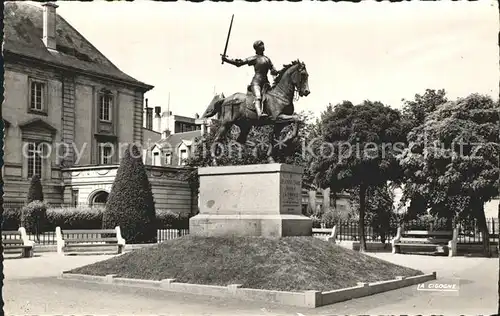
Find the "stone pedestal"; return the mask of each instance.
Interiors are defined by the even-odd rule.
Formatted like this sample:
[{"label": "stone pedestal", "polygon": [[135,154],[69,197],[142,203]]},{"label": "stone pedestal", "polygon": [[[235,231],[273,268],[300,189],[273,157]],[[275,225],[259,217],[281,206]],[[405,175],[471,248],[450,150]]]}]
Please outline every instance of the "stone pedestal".
[{"label": "stone pedestal", "polygon": [[301,214],[301,183],[303,171],[301,167],[283,164],[264,164],[256,165],[213,167],[198,168],[198,173],[200,180],[200,213],[190,219],[190,235],[207,236],[256,236],[273,237],[296,236],[312,236],[312,221],[307,217]]}]

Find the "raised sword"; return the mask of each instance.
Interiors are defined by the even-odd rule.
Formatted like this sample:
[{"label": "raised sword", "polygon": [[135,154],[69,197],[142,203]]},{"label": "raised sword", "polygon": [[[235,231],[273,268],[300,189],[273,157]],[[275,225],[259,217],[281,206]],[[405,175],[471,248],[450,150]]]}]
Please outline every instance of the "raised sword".
[{"label": "raised sword", "polygon": [[[223,54],[220,55],[222,56],[226,56],[229,40],[231,32],[234,16],[234,14],[233,13],[231,20],[227,37]],[[224,60],[222,60],[222,64],[224,64]]]}]

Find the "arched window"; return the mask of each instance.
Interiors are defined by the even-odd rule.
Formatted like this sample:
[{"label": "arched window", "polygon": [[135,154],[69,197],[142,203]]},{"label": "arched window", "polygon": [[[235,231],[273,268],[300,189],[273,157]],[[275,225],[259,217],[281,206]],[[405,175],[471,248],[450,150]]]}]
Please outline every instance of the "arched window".
[{"label": "arched window", "polygon": [[94,206],[103,206],[106,204],[109,194],[105,191],[98,191],[100,192],[95,193],[91,200],[91,205]]}]

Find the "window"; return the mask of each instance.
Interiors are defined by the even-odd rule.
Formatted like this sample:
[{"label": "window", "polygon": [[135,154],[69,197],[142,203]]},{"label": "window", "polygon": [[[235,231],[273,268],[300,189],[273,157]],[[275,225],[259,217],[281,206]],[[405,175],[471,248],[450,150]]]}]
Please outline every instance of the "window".
[{"label": "window", "polygon": [[104,95],[100,95],[99,104],[100,108],[99,113],[100,120],[110,122],[111,120],[111,114],[113,97],[109,94],[102,94]]},{"label": "window", "polygon": [[166,157],[165,155],[166,161],[166,165],[171,165],[172,163],[172,157],[171,153],[166,153]]},{"label": "window", "polygon": [[186,163],[186,161],[184,161],[188,158],[187,155],[187,151],[186,149],[182,149],[181,151],[180,149],[180,157],[179,164],[181,165],[185,165]]},{"label": "window", "polygon": [[159,157],[159,152],[154,152],[153,155],[153,165],[156,166],[160,166],[160,160],[159,162],[160,155]]},{"label": "window", "polygon": [[109,164],[111,164],[113,154],[114,154],[112,145],[108,143],[104,144],[99,144],[99,163],[104,165]]},{"label": "window", "polygon": [[27,171],[28,178],[32,178],[35,174],[41,177],[42,173],[42,161],[43,149],[40,143],[31,142],[27,144],[27,163],[28,173]]},{"label": "window", "polygon": [[30,107],[29,105],[30,110],[35,111],[41,112],[45,110],[44,102],[45,96],[45,85],[43,82],[37,81],[31,81],[30,86],[30,102]]},{"label": "window", "polygon": [[72,190],[72,198],[73,206],[76,207],[78,206],[79,190]]},{"label": "window", "polygon": [[193,131],[197,129],[197,126],[194,124],[179,122],[175,122],[174,132],[177,133],[181,133]]}]

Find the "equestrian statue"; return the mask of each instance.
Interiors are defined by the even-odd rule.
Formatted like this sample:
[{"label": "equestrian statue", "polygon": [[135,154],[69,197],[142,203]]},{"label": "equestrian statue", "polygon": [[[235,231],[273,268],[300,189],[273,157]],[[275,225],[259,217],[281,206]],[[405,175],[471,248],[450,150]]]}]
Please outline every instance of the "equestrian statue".
[{"label": "equestrian statue", "polygon": [[255,73],[249,87],[255,99],[254,102],[257,115],[260,118],[264,116],[269,116],[263,111],[262,104],[262,91],[264,88],[269,86],[268,75],[269,70],[273,76],[277,76],[278,72],[269,58],[264,55],[265,46],[261,39],[252,44],[256,54],[243,60],[239,59],[230,59],[225,56],[222,56],[222,60],[230,64],[240,67],[243,65],[253,66]]},{"label": "equestrian statue", "polygon": [[[293,124],[292,134],[279,142],[285,144],[297,136],[300,119],[294,111],[293,101],[296,93],[301,97],[309,95],[308,76],[305,64],[298,60],[293,61],[283,67],[280,71],[276,70],[270,58],[264,55],[265,45],[260,39],[253,43],[255,55],[245,59],[231,59],[226,56],[227,43],[223,54],[221,54],[222,63],[226,62],[239,67],[246,65],[253,66],[255,74],[251,82],[247,87],[247,93],[235,93],[227,97],[220,95],[215,97],[201,118],[208,118],[218,115],[220,126],[216,133],[215,141],[219,142],[223,140],[233,125],[239,126],[240,132],[236,141],[242,145],[246,144],[248,134],[253,126],[274,125],[267,154],[269,162],[274,162],[274,157],[276,153],[275,138],[279,139],[282,131],[286,126]],[[269,72],[276,77],[271,87],[267,77]],[[232,19],[228,36],[231,31]]]}]

